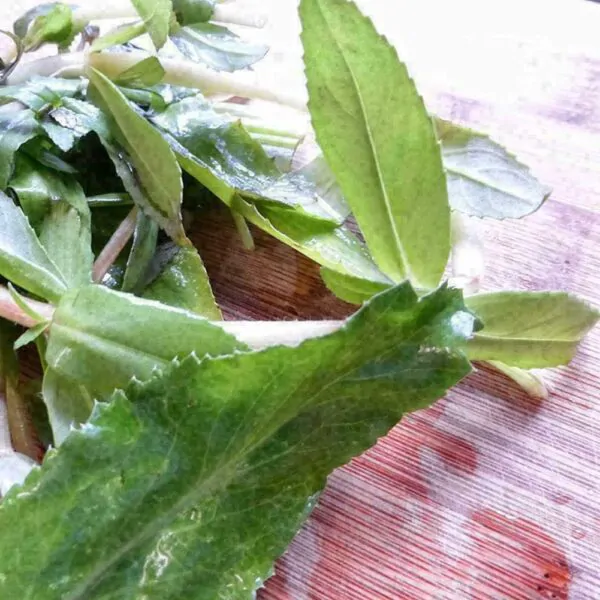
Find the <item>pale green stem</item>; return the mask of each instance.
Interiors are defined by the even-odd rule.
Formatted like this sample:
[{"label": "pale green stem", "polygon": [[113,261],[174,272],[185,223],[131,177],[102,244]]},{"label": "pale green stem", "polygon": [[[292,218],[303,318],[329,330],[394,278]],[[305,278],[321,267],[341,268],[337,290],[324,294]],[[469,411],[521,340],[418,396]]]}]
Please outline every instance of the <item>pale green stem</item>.
[{"label": "pale green stem", "polygon": [[[24,311],[16,304],[10,291],[4,286],[0,285],[0,317],[28,328],[33,327],[39,323],[39,319],[36,319]],[[33,300],[27,298],[27,303],[30,305],[34,312],[47,319],[52,318],[53,310],[51,306],[47,304]]]},{"label": "pale green stem", "polygon": [[92,272],[92,278],[94,282],[98,283],[102,280],[132,237],[136,227],[138,208],[134,207],[119,226],[105,246],[95,261]]},{"label": "pale green stem", "polygon": [[246,220],[237,210],[231,209],[231,213],[238,232],[242,241],[243,246],[247,250],[254,250],[255,246],[253,237]]}]

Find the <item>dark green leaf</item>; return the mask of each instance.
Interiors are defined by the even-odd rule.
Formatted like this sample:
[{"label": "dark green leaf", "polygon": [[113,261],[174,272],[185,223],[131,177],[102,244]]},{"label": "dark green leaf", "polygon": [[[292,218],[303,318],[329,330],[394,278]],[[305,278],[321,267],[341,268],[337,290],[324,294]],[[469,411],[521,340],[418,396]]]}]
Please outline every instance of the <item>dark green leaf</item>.
[{"label": "dark green leaf", "polygon": [[442,147],[443,157],[447,175],[449,197],[452,208],[472,216],[500,219],[524,217],[538,210],[552,191],[534,178],[527,167],[519,162],[501,146],[487,136],[438,118],[435,124]]},{"label": "dark green leaf", "polygon": [[82,93],[84,86],[82,80],[47,77],[38,77],[36,76],[26,83],[17,85],[0,87],[0,99],[18,101],[37,112],[49,106],[59,106],[64,98],[69,97],[74,97]]},{"label": "dark green leaf", "polygon": [[119,598],[123,600],[142,598],[213,600],[217,598],[250,599],[271,573],[274,560],[282,553],[312,509],[329,473],[376,442],[408,412],[427,406],[470,371],[469,363],[457,349],[469,333],[470,316],[464,310],[459,292],[442,289],[419,301],[410,286],[405,284],[374,299],[338,332],[308,341],[295,348],[277,347],[258,352],[199,360],[193,356],[171,366],[145,384],[135,383],[113,396],[111,404],[99,406],[88,425],[71,434],[59,450],[52,453],[41,470],[31,475],[23,488],[10,492],[0,508],[0,556],[4,565],[0,588],[1,597],[43,600]]},{"label": "dark green leaf", "polygon": [[170,22],[172,10],[172,0],[130,0],[137,12],[144,22],[145,27],[152,40],[155,47],[159,49],[164,45],[167,40],[170,27]]},{"label": "dark green leaf", "polygon": [[262,206],[258,207],[238,196],[233,199],[232,207],[251,223],[323,266],[337,272],[389,286],[391,282],[377,269],[364,246],[347,228],[340,226],[333,230],[326,226],[319,227],[315,220],[294,209]]},{"label": "dark green leaf", "polygon": [[418,287],[431,288],[437,285],[447,264],[450,250],[450,211],[440,150],[432,123],[421,98],[395,50],[375,29],[371,21],[362,14],[355,4],[344,0],[302,0],[300,10],[303,26],[304,57],[310,98],[309,107],[318,142],[361,228],[375,262],[394,282],[409,277]]},{"label": "dark green leaf", "polygon": [[183,25],[194,24],[208,21],[212,18],[217,0],[173,0],[173,9],[179,24]]},{"label": "dark green leaf", "polygon": [[165,71],[157,57],[150,56],[137,63],[133,66],[119,74],[115,82],[118,86],[133,87],[143,87],[156,85],[161,82],[165,74]]},{"label": "dark green leaf", "polygon": [[171,306],[184,309],[209,319],[217,321],[222,320],[222,315],[216,303],[207,273],[201,258],[196,249],[192,247],[179,248],[171,245],[162,248],[157,258],[158,263],[167,262],[162,267],[158,276],[152,281],[143,294],[145,298],[158,301]]},{"label": "dark green leaf", "polygon": [[43,133],[36,119],[33,111],[29,109],[21,110],[0,110],[0,190],[4,190],[8,186],[8,182],[13,172],[16,152],[28,141]]},{"label": "dark green leaf", "polygon": [[579,343],[598,321],[600,313],[582,300],[563,292],[498,292],[472,296],[466,299],[468,307],[482,320],[484,327],[468,344],[468,355],[472,360],[497,361],[521,368],[543,368],[567,364],[574,356]]},{"label": "dark green leaf", "polygon": [[16,206],[10,198],[0,192],[0,274],[8,280],[32,293],[52,301],[57,301],[67,288],[67,284],[55,264],[51,261],[21,209]]},{"label": "dark green leaf", "polygon": [[182,243],[186,238],[181,219],[182,184],[181,172],[174,154],[165,138],[142,116],[135,111],[124,96],[112,82],[93,68],[90,73],[90,80],[97,92],[94,97],[111,116],[112,131],[126,151],[136,171],[136,178],[143,189],[143,197],[133,195],[132,189],[126,188],[136,202],[140,202],[140,208],[156,220],[175,241]]},{"label": "dark green leaf", "polygon": [[139,292],[141,286],[150,266],[156,250],[158,235],[158,225],[151,219],[138,210],[136,226],[133,238],[133,244],[128,259],[125,272],[122,289],[125,292]]},{"label": "dark green leaf", "polygon": [[244,41],[225,27],[208,23],[196,23],[185,27],[182,27],[170,36],[172,41],[178,49],[186,58],[195,62],[203,63],[216,70],[232,72],[240,69],[244,69],[264,58],[269,48],[261,44],[252,44]]},{"label": "dark green leaf", "polygon": [[229,117],[216,113],[202,97],[196,96],[173,104],[164,112],[152,117],[152,122],[160,128],[173,147],[183,168],[230,207],[234,196],[239,194],[255,202],[268,202],[299,207],[316,218],[330,222],[331,229],[339,220],[339,216],[319,196],[316,186],[299,174],[282,174],[260,144],[254,141],[239,121],[232,121]]},{"label": "dark green leaf", "polygon": [[68,174],[72,175],[77,173],[76,169],[56,154],[57,151],[55,145],[42,138],[37,138],[27,143],[22,146],[22,152],[33,158],[42,165],[60,173]]}]

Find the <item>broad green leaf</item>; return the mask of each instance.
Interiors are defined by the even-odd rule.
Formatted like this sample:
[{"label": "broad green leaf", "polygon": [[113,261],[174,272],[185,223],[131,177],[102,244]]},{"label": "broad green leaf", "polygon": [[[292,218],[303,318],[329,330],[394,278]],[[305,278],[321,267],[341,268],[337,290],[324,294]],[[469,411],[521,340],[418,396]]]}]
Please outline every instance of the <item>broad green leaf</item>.
[{"label": "broad green leaf", "polygon": [[49,106],[58,106],[64,97],[74,97],[78,95],[82,92],[84,85],[81,80],[50,77],[42,77],[36,76],[26,83],[12,86],[4,86],[0,87],[0,99],[8,101],[12,100],[20,102],[29,108],[37,112]]},{"label": "broad green leaf", "polygon": [[213,15],[215,6],[218,0],[173,0],[173,9],[180,25],[187,25],[210,21]]},{"label": "broad green leaf", "polygon": [[90,286],[66,293],[58,306],[50,330],[47,357],[48,365],[61,375],[84,386],[93,398],[109,394],[116,388],[124,388],[133,375],[142,380],[150,377],[155,368],[167,365],[173,358],[185,356],[193,352],[200,357],[207,355],[216,356],[244,349],[244,345],[218,327],[191,312],[110,290],[102,286]]},{"label": "broad green leaf", "polygon": [[78,140],[78,137],[69,129],[55,123],[51,119],[45,118],[41,120],[40,124],[45,133],[50,139],[61,151],[66,152],[72,149],[75,144]]},{"label": "broad green leaf", "polygon": [[497,361],[489,361],[487,363],[511,379],[532,397],[543,399],[548,399],[548,391],[542,379],[532,372],[516,367],[512,367],[501,362]]},{"label": "broad green leaf", "polygon": [[71,175],[77,174],[77,170],[57,155],[55,146],[44,138],[36,138],[27,143],[22,146],[21,151],[41,164],[55,171]]},{"label": "broad green leaf", "polygon": [[254,44],[246,42],[225,27],[209,23],[198,23],[180,28],[169,37],[184,57],[197,63],[203,63],[216,70],[230,72],[247,68],[264,58],[268,51],[268,46],[260,44]]},{"label": "broad green leaf", "polygon": [[259,208],[238,196],[233,199],[232,207],[251,223],[323,266],[335,272],[373,281],[388,286],[393,285],[375,266],[363,244],[346,228],[342,226],[332,230],[327,227],[319,227],[314,220],[293,209],[263,206]]},{"label": "broad green leaf", "polygon": [[291,206],[298,206],[318,219],[329,221],[332,229],[339,220],[339,216],[319,196],[316,186],[300,174],[282,174],[260,144],[253,140],[241,123],[214,111],[207,101],[199,95],[171,104],[165,112],[152,117],[152,122],[158,126],[173,148],[183,168],[230,207],[233,197],[239,194],[255,202],[268,202]]},{"label": "broad green leaf", "polygon": [[68,286],[74,288],[91,283],[92,264],[94,259],[91,246],[91,214],[84,193],[75,179],[57,178],[55,191],[61,199],[52,204],[49,212],[40,226],[40,234],[39,238],[48,255],[57,266]]},{"label": "broad green leaf", "polygon": [[468,345],[467,354],[471,360],[497,361],[525,369],[551,367],[567,364],[573,357],[579,343],[598,321],[600,313],[582,300],[563,292],[498,292],[477,295],[466,298],[467,305],[483,322],[483,330],[475,335]]},{"label": "broad green leaf", "polygon": [[90,47],[90,52],[99,52],[113,46],[120,46],[142,35],[146,32],[146,28],[144,24],[136,23],[131,24],[125,24],[103,35],[95,40]]},{"label": "broad green leaf", "polygon": [[532,176],[528,168],[502,147],[487,136],[444,120],[436,119],[436,127],[442,147],[443,158],[447,176],[450,203],[453,209],[472,216],[500,219],[511,218],[521,218],[535,212],[544,202],[552,191]]},{"label": "broad green leaf", "polygon": [[153,267],[159,271],[157,275],[143,292],[143,297],[192,312],[211,320],[218,321],[223,319],[222,315],[215,300],[207,273],[198,251],[192,247],[179,248],[171,245],[161,248],[157,256],[157,260]]},{"label": "broad green leaf", "polygon": [[169,31],[172,8],[172,0],[130,0],[139,15],[144,22],[145,27],[152,40],[155,47],[159,49],[166,43]]},{"label": "broad green leaf", "polygon": [[89,423],[69,436],[59,450],[51,452],[44,465],[4,499],[0,511],[1,597],[29,600],[159,598],[163,600],[251,599],[272,571],[274,560],[282,553],[312,509],[329,473],[375,443],[408,412],[427,406],[470,371],[470,364],[457,349],[469,333],[470,315],[464,311],[459,292],[441,289],[420,301],[406,283],[374,299],[338,332],[308,341],[296,348],[276,347],[257,352],[200,360],[193,356],[176,363],[144,384],[136,382],[96,409]]},{"label": "broad green leaf", "polygon": [[43,133],[36,119],[33,111],[29,109],[23,109],[25,110],[7,111],[0,110],[0,190],[4,190],[8,186],[8,182],[13,172],[16,152],[27,142]]},{"label": "broad green leaf", "polygon": [[157,57],[150,56],[137,63],[133,66],[119,74],[115,82],[118,86],[133,87],[142,87],[153,86],[161,82],[165,74],[165,71]]},{"label": "broad green leaf", "polygon": [[36,50],[46,43],[54,43],[65,49],[70,45],[84,25],[74,22],[72,8],[65,3],[55,3],[42,5],[32,9],[15,22],[14,27],[15,34],[22,38],[25,51],[27,52]]},{"label": "broad green leaf", "polygon": [[[0,497],[4,496],[13,485],[22,483],[35,465],[34,461],[28,456],[21,453],[31,450],[30,444],[24,443],[15,421],[16,410],[21,403],[19,384],[19,369],[16,357],[13,350],[13,345],[17,335],[16,329],[6,321],[0,320],[0,451]],[[19,448],[20,452],[13,451],[14,446]]]},{"label": "broad green leaf", "polygon": [[138,292],[148,271],[156,250],[158,235],[158,225],[141,211],[138,210],[136,226],[134,234],[132,247],[128,259],[122,289],[125,292]]},{"label": "broad green leaf", "polygon": [[21,209],[15,205],[11,199],[0,191],[0,275],[17,285],[32,293],[52,301],[57,301],[67,288],[67,284],[57,267],[51,260],[38,239]]},{"label": "broad green leaf", "polygon": [[112,117],[112,132],[125,149],[136,171],[139,184],[143,189],[146,202],[139,207],[155,219],[175,241],[182,243],[186,239],[181,220],[181,205],[183,188],[180,168],[173,152],[164,137],[142,116],[135,111],[124,96],[112,82],[96,70],[91,69],[89,76],[96,91],[101,108],[105,109]]},{"label": "broad green leaf", "polygon": [[309,107],[318,142],[363,233],[374,260],[385,274],[396,282],[408,277],[417,287],[434,288],[442,277],[450,252],[450,211],[440,150],[432,123],[421,98],[395,50],[375,29],[371,21],[361,13],[355,4],[346,0],[301,0],[300,11],[303,28],[304,59],[309,93]]}]

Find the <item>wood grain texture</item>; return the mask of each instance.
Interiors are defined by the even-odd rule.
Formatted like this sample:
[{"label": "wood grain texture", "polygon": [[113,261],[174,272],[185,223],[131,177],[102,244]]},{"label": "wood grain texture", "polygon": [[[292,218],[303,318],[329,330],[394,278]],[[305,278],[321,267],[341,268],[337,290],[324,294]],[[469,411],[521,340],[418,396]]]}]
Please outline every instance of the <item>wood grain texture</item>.
[{"label": "wood grain texture", "polygon": [[[259,596],[263,600],[566,600],[599,600],[600,591],[600,332],[594,331],[571,367],[543,373],[551,392],[548,401],[534,401],[493,371],[482,368],[430,410],[412,415],[369,452],[333,474],[316,511],[277,566],[277,572]],[[487,247],[485,289],[558,289],[576,292],[600,306],[600,45],[596,34],[600,26],[600,6],[582,2],[506,2],[494,7],[464,0],[449,3],[367,0],[362,3],[409,60],[430,108],[439,114],[488,131],[533,167],[534,172],[555,190],[552,198],[540,212],[524,221],[496,223],[474,221]],[[320,282],[317,268],[298,254],[257,232],[257,251],[248,254],[242,248],[225,212],[217,211],[194,225],[194,239],[206,260],[216,294],[228,317],[286,319],[345,316],[352,308],[332,298]],[[275,39],[271,62],[260,68],[267,78],[296,86],[299,49],[288,44],[297,30],[292,1],[264,2],[272,11],[271,35]]]}]

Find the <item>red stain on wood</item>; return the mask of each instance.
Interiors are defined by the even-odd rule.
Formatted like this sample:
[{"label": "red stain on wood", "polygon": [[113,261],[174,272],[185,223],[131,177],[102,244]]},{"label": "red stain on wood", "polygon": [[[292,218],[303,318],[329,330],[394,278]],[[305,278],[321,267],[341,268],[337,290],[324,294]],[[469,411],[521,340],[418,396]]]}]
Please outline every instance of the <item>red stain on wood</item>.
[{"label": "red stain on wood", "polygon": [[481,585],[481,590],[488,593],[507,591],[511,586],[515,588],[515,595],[510,598],[549,598],[557,600],[567,600],[572,577],[565,554],[552,537],[536,524],[523,518],[510,519],[489,509],[484,509],[473,514],[467,527],[470,538],[473,542],[472,551],[468,559],[464,561],[465,572],[469,571],[477,573],[476,579]]}]

